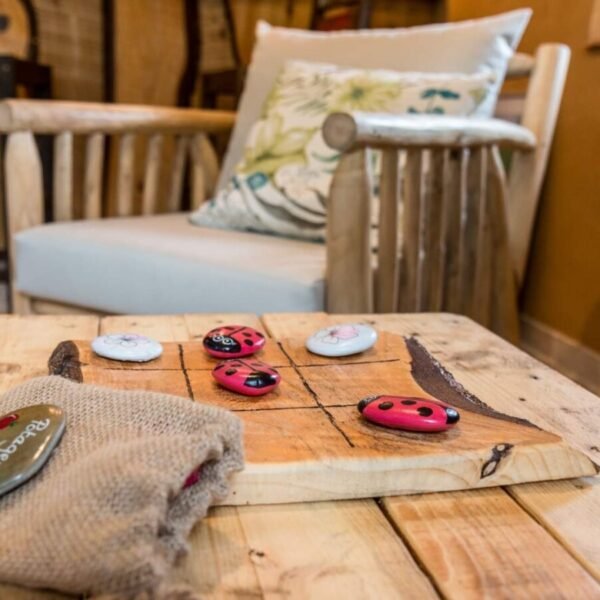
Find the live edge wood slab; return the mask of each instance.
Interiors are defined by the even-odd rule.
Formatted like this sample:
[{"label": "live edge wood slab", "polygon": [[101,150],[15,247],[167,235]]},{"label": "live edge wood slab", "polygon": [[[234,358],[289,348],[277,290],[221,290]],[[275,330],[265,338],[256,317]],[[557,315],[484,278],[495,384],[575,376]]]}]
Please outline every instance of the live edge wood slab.
[{"label": "live edge wood slab", "polygon": [[[499,412],[468,391],[415,335],[399,335],[382,329],[376,347],[362,354],[343,358],[327,358],[311,355],[304,347],[304,341],[315,326],[297,327],[291,315],[275,315],[272,321],[265,317],[267,341],[265,350],[255,356],[279,369],[283,380],[277,391],[258,399],[245,398],[219,387],[210,374],[217,361],[206,354],[200,341],[164,342],[164,355],[146,364],[125,363],[101,358],[92,353],[89,339],[60,342],[49,359],[49,372],[80,382],[129,389],[142,389],[163,392],[231,409],[244,420],[247,468],[234,477],[226,505],[266,504],[379,497],[467,489],[593,475],[598,469],[588,456],[564,442],[562,438],[508,412]],[[461,414],[460,424],[446,433],[424,434],[389,430],[364,421],[355,406],[362,397],[380,394],[394,394],[438,399],[457,408]],[[498,394],[504,393],[499,381]]]}]

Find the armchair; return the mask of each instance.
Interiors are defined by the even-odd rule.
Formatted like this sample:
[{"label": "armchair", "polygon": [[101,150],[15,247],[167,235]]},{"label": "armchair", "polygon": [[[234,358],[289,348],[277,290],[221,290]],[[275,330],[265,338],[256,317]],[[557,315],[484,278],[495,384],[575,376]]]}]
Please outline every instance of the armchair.
[{"label": "armchair", "polygon": [[[534,58],[517,55],[511,64],[509,76],[531,76],[522,110],[498,116],[521,120],[520,126],[502,119],[481,120],[411,115],[334,114],[324,124],[326,142],[344,153],[329,194],[327,246],[232,231],[258,256],[281,259],[275,267],[289,279],[297,278],[300,301],[289,308],[346,312],[445,310],[467,314],[507,336],[516,335],[516,290],[522,279],[537,205],[569,61],[569,49],[561,45],[543,45]],[[168,137],[175,138],[166,211],[180,212],[186,161],[191,175],[191,206],[196,207],[213,191],[219,166],[206,135],[231,129],[236,116],[229,112],[29,100],[0,101],[0,132],[8,134],[4,163],[13,312],[21,313],[90,311],[111,312],[155,312],[191,310],[182,298],[181,305],[148,303],[148,311],[120,300],[136,294],[137,262],[123,275],[133,290],[102,291],[103,301],[89,302],[58,281],[51,293],[38,292],[33,274],[49,270],[71,279],[88,269],[74,266],[92,229],[74,217],[74,138],[84,137],[82,219],[112,218],[103,223],[101,245],[126,238],[128,226],[159,210],[158,177],[163,142]],[[53,220],[65,223],[49,243],[44,219],[43,176],[35,134],[54,135]],[[371,148],[383,150],[380,187],[379,250],[375,257],[370,246],[370,185],[365,153]],[[215,309],[214,304],[203,305],[202,281],[218,282],[218,266],[211,264],[210,273],[186,269],[183,281],[164,280],[160,285],[182,290],[199,289],[193,308],[198,311]],[[105,140],[114,135],[118,144],[118,161],[113,208],[103,202],[106,179]],[[235,242],[218,235],[214,244],[208,230],[193,229],[194,239],[203,240],[197,250],[185,241],[197,264]],[[135,203],[134,174],[138,137],[147,138],[141,201]],[[268,295],[281,283],[254,264],[252,273],[243,273],[245,286],[264,286]],[[122,267],[120,258],[90,253],[90,270],[98,257],[107,276]],[[71,235],[78,236],[77,246],[61,247],[62,264],[38,263]],[[228,292],[237,298],[224,309],[243,311],[246,298],[236,287]],[[501,146],[514,149],[508,179],[498,151]],[[179,249],[173,247],[178,237],[172,233],[167,254],[170,266],[176,264]],[[154,217],[153,240],[161,246],[160,217]],[[303,257],[296,275],[285,255]],[[400,205],[403,212],[403,231],[399,236],[397,224]],[[295,281],[287,281],[286,293],[295,298]],[[155,247],[156,274],[163,262]],[[399,168],[399,155],[406,155],[403,169]],[[274,309],[266,301],[260,313]],[[147,239],[136,250],[149,248]],[[139,288],[148,291],[149,282]]]}]

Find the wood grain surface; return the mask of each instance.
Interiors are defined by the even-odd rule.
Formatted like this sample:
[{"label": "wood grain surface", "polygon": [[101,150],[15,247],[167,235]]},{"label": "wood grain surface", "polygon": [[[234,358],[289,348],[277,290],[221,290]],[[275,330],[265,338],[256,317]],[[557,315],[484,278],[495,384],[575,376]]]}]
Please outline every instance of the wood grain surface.
[{"label": "wood grain surface", "polygon": [[[399,498],[410,517],[402,531],[392,498],[382,507],[372,500],[263,506],[214,508],[196,527],[190,539],[190,550],[173,575],[173,581],[189,584],[204,598],[331,598],[339,588],[345,598],[384,597],[409,597],[411,584],[421,597],[470,598],[540,597],[549,598],[599,598],[600,588],[586,573],[600,577],[600,540],[596,515],[600,513],[600,478],[589,478]],[[600,427],[600,400],[467,319],[450,315],[383,315],[375,318],[378,329],[401,335],[416,335],[465,385],[496,409],[505,409],[556,431],[572,443],[582,437],[579,447],[586,449],[591,429]],[[210,328],[230,320],[256,326],[261,322],[253,315],[205,315],[96,317],[92,316],[50,316],[20,317],[0,315],[0,392],[47,371],[47,357],[54,347],[63,339],[91,339],[96,333],[137,330],[166,341],[179,342],[199,339]],[[67,596],[0,585],[0,598],[36,600],[61,600]],[[510,372],[500,402],[490,402],[489,393],[496,385],[483,375],[489,368]],[[307,315],[270,315],[264,322],[286,322],[289,333],[307,323]],[[421,542],[414,532],[421,530],[444,533],[443,543],[433,541],[430,533]],[[310,316],[311,324],[320,326],[336,320],[318,313]],[[530,374],[543,374],[544,387],[528,387],[531,381]],[[558,412],[555,419],[546,414],[568,404],[573,413]],[[561,428],[561,414],[569,419],[568,427]],[[552,573],[545,562],[551,557]]]},{"label": "wood grain surface", "polygon": [[[277,323],[265,318],[271,337],[258,357],[279,369],[283,382],[275,391],[263,397],[251,399],[221,388],[210,373],[218,361],[206,354],[200,340],[189,342],[164,342],[164,354],[157,360],[140,364],[107,360],[92,353],[89,340],[66,341],[57,346],[49,362],[50,372],[81,382],[124,389],[137,389],[174,394],[235,411],[244,421],[246,468],[233,478],[232,490],[224,505],[267,504],[360,498],[475,488],[595,474],[596,468],[588,457],[564,443],[558,435],[545,431],[504,411],[496,411],[466,390],[428,352],[416,337],[382,332],[381,339],[370,351],[352,357],[326,358],[307,353],[303,342],[316,327],[309,315],[301,331],[289,336],[286,322],[294,323],[295,316],[277,317]],[[364,421],[355,405],[363,397],[387,394],[437,399],[456,407],[462,415],[459,425],[447,432],[432,434],[392,430]]]}]

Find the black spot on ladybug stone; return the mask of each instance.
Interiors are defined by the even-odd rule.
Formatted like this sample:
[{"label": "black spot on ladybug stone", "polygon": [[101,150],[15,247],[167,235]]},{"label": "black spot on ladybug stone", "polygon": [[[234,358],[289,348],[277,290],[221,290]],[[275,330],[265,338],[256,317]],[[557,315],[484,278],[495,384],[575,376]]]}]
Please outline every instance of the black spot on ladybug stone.
[{"label": "black spot on ladybug stone", "polygon": [[47,462],[53,451],[59,443],[66,426],[66,418],[64,412],[57,406],[41,404],[22,408],[0,417],[0,496],[23,484],[40,471]]},{"label": "black spot on ladybug stone", "polygon": [[239,358],[253,354],[262,349],[265,344],[265,340],[264,336],[254,329],[249,327],[238,325],[230,325],[216,328],[207,333],[203,340],[203,344],[206,351],[212,356],[219,358]]}]

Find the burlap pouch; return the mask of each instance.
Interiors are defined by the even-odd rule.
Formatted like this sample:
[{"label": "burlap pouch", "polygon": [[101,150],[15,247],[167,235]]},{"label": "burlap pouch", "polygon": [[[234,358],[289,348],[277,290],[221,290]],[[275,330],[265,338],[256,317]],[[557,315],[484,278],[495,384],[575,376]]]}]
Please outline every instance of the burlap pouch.
[{"label": "burlap pouch", "polygon": [[[154,598],[171,596],[163,584],[173,562],[187,550],[187,537],[195,522],[205,515],[209,506],[227,494],[227,476],[243,467],[240,419],[227,411],[176,397],[142,391],[122,391],[71,382],[59,377],[44,377],[31,380],[0,397],[0,416],[27,405],[49,403],[62,407],[67,415],[67,428],[61,443],[42,471],[26,484],[0,498],[0,581],[83,594],[112,594],[120,598]],[[203,465],[197,483],[183,490],[187,478],[199,465]]]}]

